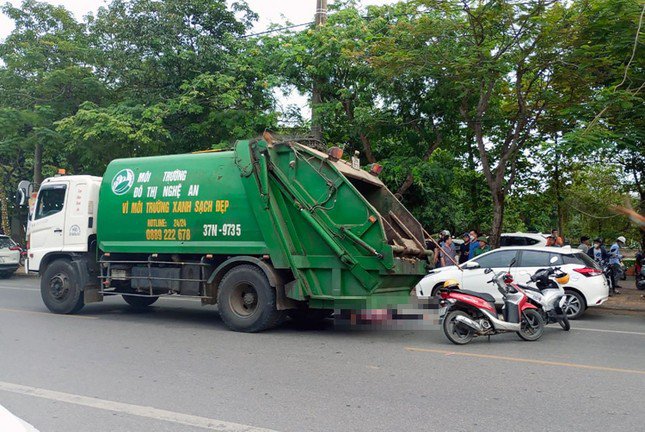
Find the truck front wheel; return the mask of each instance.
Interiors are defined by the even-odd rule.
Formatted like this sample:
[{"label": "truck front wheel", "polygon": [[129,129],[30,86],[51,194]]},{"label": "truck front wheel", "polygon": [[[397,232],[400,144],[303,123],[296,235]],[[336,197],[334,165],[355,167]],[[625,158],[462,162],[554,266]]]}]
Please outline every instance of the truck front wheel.
[{"label": "truck front wheel", "polygon": [[275,326],[280,322],[283,316],[283,312],[276,309],[276,292],[270,285],[265,275],[258,267],[251,265],[240,265],[228,271],[219,284],[217,299],[219,313],[226,326],[235,331],[246,332],[259,332]]},{"label": "truck front wheel", "polygon": [[56,260],[47,266],[41,278],[41,295],[45,304],[50,311],[60,314],[73,314],[81,310],[84,305],[83,298],[83,293],[78,284],[78,276],[69,261],[65,260]]}]

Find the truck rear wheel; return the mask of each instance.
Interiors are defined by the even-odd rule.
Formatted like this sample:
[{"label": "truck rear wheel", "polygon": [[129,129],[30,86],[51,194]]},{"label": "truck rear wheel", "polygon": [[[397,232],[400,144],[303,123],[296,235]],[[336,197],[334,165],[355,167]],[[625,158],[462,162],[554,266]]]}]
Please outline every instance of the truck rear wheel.
[{"label": "truck rear wheel", "polygon": [[219,313],[226,326],[235,331],[246,332],[259,332],[275,326],[280,322],[283,316],[283,312],[276,309],[276,292],[270,285],[265,275],[258,267],[251,265],[240,265],[228,271],[219,284],[217,299]]},{"label": "truck rear wheel", "polygon": [[81,310],[84,305],[83,298],[83,293],[78,284],[78,276],[69,261],[65,260],[56,260],[47,266],[41,278],[41,295],[45,304],[50,311],[60,314],[74,314]]},{"label": "truck rear wheel", "polygon": [[157,296],[153,296],[141,297],[137,296],[123,295],[123,299],[131,306],[137,309],[143,309],[151,305],[157,301],[159,297]]}]

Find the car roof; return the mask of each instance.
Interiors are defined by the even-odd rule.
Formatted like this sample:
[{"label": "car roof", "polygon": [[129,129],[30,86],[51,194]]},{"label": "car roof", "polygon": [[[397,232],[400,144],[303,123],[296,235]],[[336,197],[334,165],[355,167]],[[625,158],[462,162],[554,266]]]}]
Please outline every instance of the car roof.
[{"label": "car roof", "polygon": [[546,235],[539,233],[529,233],[519,232],[515,232],[513,233],[502,233],[501,236],[514,236],[525,237],[544,240],[546,239]]},{"label": "car roof", "polygon": [[580,253],[582,251],[578,249],[572,248],[569,246],[559,247],[537,246],[506,246],[506,247],[495,249],[486,253],[488,254],[494,252],[498,250],[527,250],[545,252],[551,253],[568,254]]}]

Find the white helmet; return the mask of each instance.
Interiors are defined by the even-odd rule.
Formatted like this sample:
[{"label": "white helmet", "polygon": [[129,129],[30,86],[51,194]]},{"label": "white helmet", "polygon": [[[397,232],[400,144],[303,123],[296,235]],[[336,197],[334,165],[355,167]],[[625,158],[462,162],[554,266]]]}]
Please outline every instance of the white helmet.
[{"label": "white helmet", "polygon": [[620,236],[616,238],[618,239],[617,240],[622,243],[626,243],[626,238],[624,236]]}]

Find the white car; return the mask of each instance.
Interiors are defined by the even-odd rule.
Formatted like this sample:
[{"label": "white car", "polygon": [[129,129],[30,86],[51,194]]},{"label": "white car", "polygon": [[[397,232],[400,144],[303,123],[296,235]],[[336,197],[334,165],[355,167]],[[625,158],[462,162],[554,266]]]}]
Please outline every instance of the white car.
[{"label": "white car", "polygon": [[546,246],[547,237],[548,235],[537,233],[528,233],[516,232],[514,233],[505,233],[501,234],[500,243],[500,247],[523,246]]},{"label": "white car", "polygon": [[11,238],[5,235],[0,235],[0,278],[9,278],[19,267],[21,249]]},{"label": "white car", "polygon": [[[537,247],[525,246],[527,247],[507,247],[494,250],[483,254],[468,261],[461,265],[462,270],[455,266],[444,267],[430,271],[416,286],[416,294],[420,299],[438,295],[438,290],[447,279],[457,279],[462,289],[491,294],[500,306],[503,302],[502,297],[495,285],[486,283],[491,279],[491,275],[483,273],[488,267],[497,271],[508,268],[515,257],[516,262],[510,270],[516,282],[524,284],[529,283],[529,277],[539,269],[553,265],[559,267],[570,275],[569,283],[564,287],[566,298],[566,309],[569,319],[575,319],[581,316],[587,307],[598,306],[605,302],[609,295],[609,286],[602,272],[593,260],[580,250],[571,248]],[[551,265],[549,260],[555,256],[557,260]]]}]

